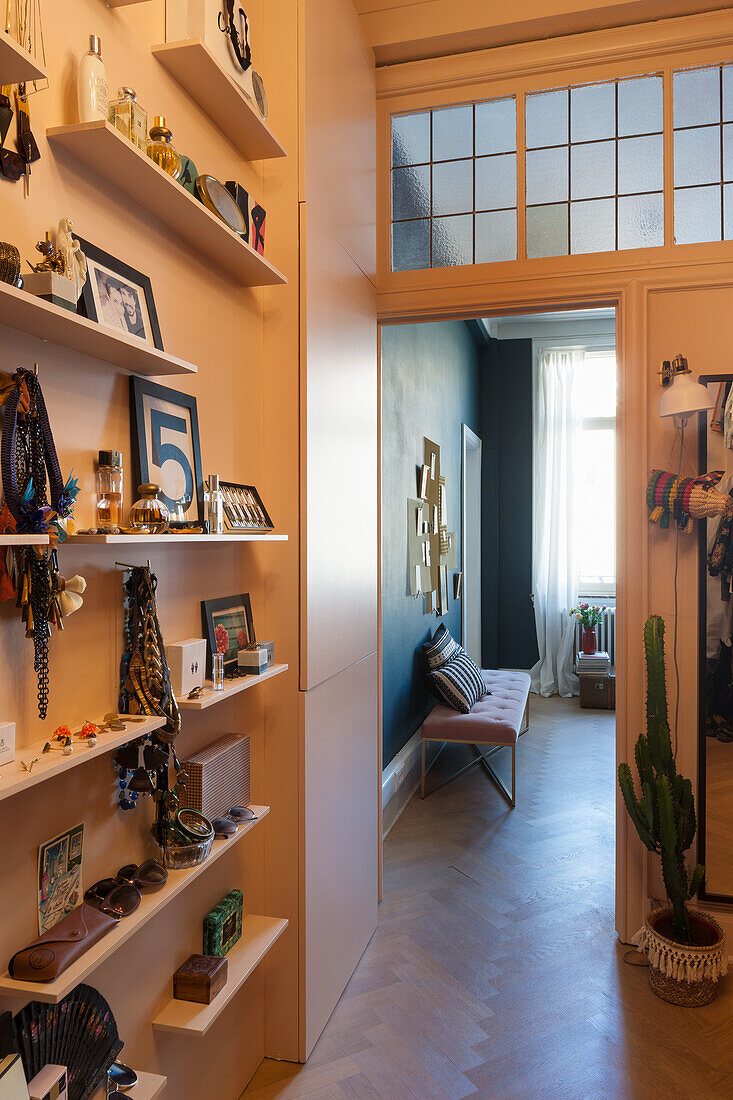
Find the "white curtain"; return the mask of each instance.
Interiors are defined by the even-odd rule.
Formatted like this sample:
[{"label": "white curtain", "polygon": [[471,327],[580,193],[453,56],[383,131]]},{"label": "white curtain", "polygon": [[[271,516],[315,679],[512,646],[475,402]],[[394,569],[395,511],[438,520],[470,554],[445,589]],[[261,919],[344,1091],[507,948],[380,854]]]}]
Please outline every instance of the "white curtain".
[{"label": "white curtain", "polygon": [[546,697],[555,694],[567,697],[578,694],[578,680],[573,670],[573,640],[575,623],[567,614],[577,601],[577,585],[574,556],[574,471],[577,435],[579,426],[574,397],[576,372],[582,365],[585,353],[576,350],[548,349],[540,352],[535,373],[533,437],[533,588],[539,659],[531,671],[532,691]]}]

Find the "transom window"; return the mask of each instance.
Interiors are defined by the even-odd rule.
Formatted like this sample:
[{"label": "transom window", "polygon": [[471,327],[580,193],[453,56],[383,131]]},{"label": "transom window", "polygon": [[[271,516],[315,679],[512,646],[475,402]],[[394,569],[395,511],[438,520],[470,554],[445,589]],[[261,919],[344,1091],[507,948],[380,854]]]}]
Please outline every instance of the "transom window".
[{"label": "transom window", "polygon": [[674,117],[674,221],[675,243],[681,244],[733,239],[733,66],[727,65],[674,72],[673,83]]}]

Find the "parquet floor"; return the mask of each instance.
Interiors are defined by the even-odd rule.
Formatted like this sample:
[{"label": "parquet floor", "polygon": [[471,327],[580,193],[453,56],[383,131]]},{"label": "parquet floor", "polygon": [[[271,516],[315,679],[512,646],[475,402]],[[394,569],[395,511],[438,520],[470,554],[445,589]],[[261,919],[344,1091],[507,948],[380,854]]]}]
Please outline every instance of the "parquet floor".
[{"label": "parquet floor", "polygon": [[[413,1100],[454,1100],[470,1096],[488,1100],[706,1100],[733,1097],[733,979],[712,1006],[684,1010],[662,1003],[648,990],[646,970],[625,965],[613,928],[614,832],[614,733],[612,713],[580,710],[576,701],[532,698],[532,730],[520,740],[518,752],[518,807],[512,812],[478,768],[425,800],[413,799],[384,846],[384,896],[377,930],[306,1067],[265,1061],[246,1090],[243,1100],[314,1098]],[[431,776],[436,779],[468,750],[447,748]]]}]

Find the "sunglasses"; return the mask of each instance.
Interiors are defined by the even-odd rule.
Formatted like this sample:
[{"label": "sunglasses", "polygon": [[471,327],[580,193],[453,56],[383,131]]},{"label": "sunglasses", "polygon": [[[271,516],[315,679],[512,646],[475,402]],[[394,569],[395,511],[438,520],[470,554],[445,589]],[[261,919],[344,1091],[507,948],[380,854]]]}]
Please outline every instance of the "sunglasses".
[{"label": "sunglasses", "polygon": [[236,834],[240,825],[246,823],[251,822],[257,819],[257,815],[248,807],[242,807],[236,806],[230,808],[228,812],[224,817],[213,819],[212,824],[216,836],[227,838]]},{"label": "sunglasses", "polygon": [[84,900],[97,909],[117,919],[131,915],[139,906],[142,899],[142,889],[159,889],[167,880],[167,871],[156,859],[147,859],[142,865],[128,864],[119,870],[116,878],[105,878],[92,885],[84,894]]},{"label": "sunglasses", "polygon": [[123,1063],[118,1061],[112,1064],[107,1071],[107,1087],[106,1096],[107,1100],[128,1100],[127,1093],[138,1083],[138,1074]]}]

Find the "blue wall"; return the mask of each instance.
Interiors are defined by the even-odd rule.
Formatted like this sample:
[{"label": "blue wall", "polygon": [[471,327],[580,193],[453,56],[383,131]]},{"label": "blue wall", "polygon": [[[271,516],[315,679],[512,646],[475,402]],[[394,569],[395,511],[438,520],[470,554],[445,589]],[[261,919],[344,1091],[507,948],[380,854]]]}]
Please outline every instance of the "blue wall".
[{"label": "blue wall", "polygon": [[383,765],[387,765],[419,727],[434,703],[428,693],[420,649],[442,620],[457,640],[461,637],[460,601],[452,601],[452,576],[449,572],[449,613],[441,619],[424,613],[424,596],[416,599],[409,595],[407,552],[407,497],[417,497],[416,469],[422,462],[425,435],[441,446],[441,471],[447,482],[448,529],[460,534],[461,422],[481,435],[480,410],[480,358],[478,349],[463,321],[382,327],[382,582],[383,684]]}]

